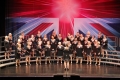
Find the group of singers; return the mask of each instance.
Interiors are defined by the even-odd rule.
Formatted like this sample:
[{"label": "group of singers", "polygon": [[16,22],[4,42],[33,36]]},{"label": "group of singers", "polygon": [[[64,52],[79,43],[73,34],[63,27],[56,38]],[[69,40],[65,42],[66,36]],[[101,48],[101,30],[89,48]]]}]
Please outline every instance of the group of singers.
[{"label": "group of singers", "polygon": [[15,46],[15,52],[16,66],[20,66],[20,60],[21,56],[25,55],[26,63],[26,65],[30,65],[30,58],[36,56],[36,65],[41,64],[41,61],[42,57],[45,57],[45,64],[47,64],[47,62],[51,63],[51,59],[53,59],[57,58],[57,63],[62,63],[62,60],[64,60],[64,64],[65,70],[69,70],[69,62],[73,63],[72,62],[72,59],[76,59],[76,63],[78,63],[80,59],[80,63],[82,64],[82,60],[85,59],[87,59],[87,64],[90,64],[91,66],[92,56],[96,61],[95,65],[100,65],[101,58],[99,57],[104,57],[104,54],[105,52],[107,56],[107,52],[106,52],[108,41],[106,35],[103,35],[100,31],[98,34],[97,38],[93,35],[92,37],[89,31],[88,31],[84,37],[83,34],[81,34],[77,32],[75,36],[71,35],[68,33],[66,37],[66,38],[63,39],[61,35],[62,34],[58,34],[58,36],[54,30],[50,37],[50,41],[47,36],[48,35],[44,35],[42,38],[40,31],[39,32],[38,30],[37,35],[31,35],[27,40],[23,32],[20,34],[18,39],[16,43],[13,43],[13,38],[11,33],[8,34],[8,36],[5,36],[5,41],[4,39],[5,47],[5,60],[7,57],[8,59],[10,55],[12,50],[12,46]]}]

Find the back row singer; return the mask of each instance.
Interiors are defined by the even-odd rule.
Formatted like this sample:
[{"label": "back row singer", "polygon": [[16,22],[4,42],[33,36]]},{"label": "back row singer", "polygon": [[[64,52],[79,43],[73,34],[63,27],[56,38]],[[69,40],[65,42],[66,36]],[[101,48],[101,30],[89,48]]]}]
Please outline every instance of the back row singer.
[{"label": "back row singer", "polygon": [[80,62],[78,61],[80,60],[81,65],[82,63],[83,58],[85,61],[87,58],[87,64],[90,64],[91,66],[91,62],[92,60],[96,60],[95,66],[96,65],[100,65],[100,61],[101,61],[100,57],[104,57],[104,53],[106,53],[106,57],[107,57],[107,53],[106,50],[108,45],[108,41],[106,35],[103,35],[100,31],[98,34],[97,39],[93,34],[92,37],[89,31],[88,31],[84,37],[83,34],[81,34],[77,32],[75,36],[71,35],[68,33],[66,38],[63,39],[61,35],[62,34],[56,34],[54,30],[51,36],[50,37],[50,41],[47,36],[48,35],[44,35],[44,37],[41,36],[40,31],[38,31],[37,35],[31,35],[27,40],[25,37],[24,33],[22,32],[19,36],[17,43],[13,43],[12,35],[10,32],[7,37],[6,35],[5,38],[4,43],[5,47],[5,60],[7,57],[8,59],[10,55],[12,50],[12,46],[15,46],[15,52],[16,66],[19,66],[20,64],[20,62],[21,56],[25,56],[26,64],[27,65],[31,65],[30,62],[31,57],[37,56],[36,57],[36,65],[41,64],[41,59],[44,58],[45,58],[45,64],[49,63],[50,64],[52,60],[57,58],[57,63],[62,63],[62,60],[64,60],[64,62],[65,70],[69,70],[69,62],[71,62],[72,64],[73,59],[76,59],[76,63]]}]

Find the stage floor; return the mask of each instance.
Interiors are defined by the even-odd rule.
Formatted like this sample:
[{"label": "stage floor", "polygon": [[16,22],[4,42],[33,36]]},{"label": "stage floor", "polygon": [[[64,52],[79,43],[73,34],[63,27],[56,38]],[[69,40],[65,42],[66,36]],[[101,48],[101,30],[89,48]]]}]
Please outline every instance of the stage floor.
[{"label": "stage floor", "polygon": [[69,71],[65,71],[64,69],[64,65],[62,64],[58,64],[54,63],[48,64],[45,65],[44,63],[40,65],[36,65],[35,63],[32,63],[31,66],[26,66],[25,64],[21,64],[21,67],[15,67],[15,65],[9,66],[10,67],[5,67],[1,69],[0,70],[0,77],[53,77],[55,75],[63,75],[65,77],[70,77],[72,75],[79,75],[81,77],[100,77],[115,78],[120,78],[120,67],[118,67],[110,65],[104,65],[96,66],[95,64],[87,65],[86,63],[80,64],[78,64],[74,63],[70,64],[70,69]]}]

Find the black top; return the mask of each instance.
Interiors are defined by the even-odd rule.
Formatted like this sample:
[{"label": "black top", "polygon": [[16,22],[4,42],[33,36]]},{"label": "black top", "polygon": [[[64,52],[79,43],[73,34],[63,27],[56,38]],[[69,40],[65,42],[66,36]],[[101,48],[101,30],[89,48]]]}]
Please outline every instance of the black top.
[{"label": "black top", "polygon": [[101,54],[101,46],[97,47],[96,48],[96,56],[100,56]]},{"label": "black top", "polygon": [[17,47],[15,55],[15,59],[20,59],[20,56],[22,52],[22,49],[18,49]]},{"label": "black top", "polygon": [[92,46],[87,47],[87,44],[86,46],[86,53],[87,55],[91,55],[92,47]]},{"label": "black top", "polygon": [[102,45],[103,34],[100,38],[99,36],[97,40],[101,43],[99,44]]},{"label": "black top", "polygon": [[50,40],[51,46],[51,50],[54,50],[55,51],[57,47],[57,44],[56,39],[52,40],[53,39]]},{"label": "black top", "polygon": [[57,35],[55,35],[51,34],[50,37],[51,40],[53,38],[51,38],[53,35],[54,39],[57,39]]},{"label": "black top", "polygon": [[75,39],[76,37],[78,42],[79,40],[79,36],[75,35]]},{"label": "black top", "polygon": [[79,41],[80,41],[83,46],[84,44],[84,39],[79,39]]},{"label": "black top", "polygon": [[47,45],[47,42],[48,40],[43,39],[42,44],[42,48],[45,48],[45,45]]},{"label": "black top", "polygon": [[103,41],[102,39],[102,45],[103,49],[107,49],[108,47],[108,40],[106,38],[106,41]]},{"label": "black top", "polygon": [[8,50],[9,48],[9,41],[4,41],[5,50]]},{"label": "black top", "polygon": [[30,42],[32,42],[32,48],[35,49],[37,48],[37,42],[35,40]]},{"label": "black top", "polygon": [[84,42],[83,47],[85,53],[86,51],[86,45],[89,43],[85,41]]},{"label": "black top", "polygon": [[51,45],[50,47],[46,46],[45,47],[45,55],[46,57],[50,56],[51,50]]},{"label": "black top", "polygon": [[70,41],[70,39],[67,35],[66,39],[67,37],[67,41]]},{"label": "black top", "polygon": [[63,40],[62,38],[58,38],[58,36],[56,40],[58,45],[58,42],[61,42],[62,44]]},{"label": "black top", "polygon": [[39,37],[42,41],[42,37],[43,36],[39,35],[40,36],[36,35],[35,38],[36,43],[38,40]]},{"label": "black top", "polygon": [[95,40],[91,40],[92,50],[93,50]]},{"label": "black top", "polygon": [[91,41],[91,38],[93,37],[89,36],[88,41]]},{"label": "black top", "polygon": [[64,47],[63,55],[63,59],[70,59],[69,52],[69,48],[67,51]]},{"label": "black top", "polygon": [[83,46],[81,45],[77,45],[76,50],[77,54],[76,52],[76,56],[81,57],[83,57]]},{"label": "black top", "polygon": [[25,38],[22,38],[21,45],[22,48],[25,48],[25,44],[26,42]]},{"label": "black top", "polygon": [[33,50],[30,48],[26,47],[26,51],[25,55],[30,55],[30,52]]},{"label": "black top", "polygon": [[13,43],[12,39],[9,39],[9,47],[11,48]]},{"label": "black top", "polygon": [[61,47],[59,44],[57,47],[57,56],[63,56],[63,52],[64,48],[61,44]]},{"label": "black top", "polygon": [[92,47],[93,53],[96,53],[96,46],[95,43]]},{"label": "black top", "polygon": [[73,51],[72,44],[68,46],[69,48],[69,54],[72,54],[74,50]]},{"label": "black top", "polygon": [[72,44],[72,49],[75,50],[76,50],[77,45],[77,41],[75,44],[74,40]]},{"label": "black top", "polygon": [[37,46],[36,51],[36,56],[41,56],[42,49],[41,46]]}]

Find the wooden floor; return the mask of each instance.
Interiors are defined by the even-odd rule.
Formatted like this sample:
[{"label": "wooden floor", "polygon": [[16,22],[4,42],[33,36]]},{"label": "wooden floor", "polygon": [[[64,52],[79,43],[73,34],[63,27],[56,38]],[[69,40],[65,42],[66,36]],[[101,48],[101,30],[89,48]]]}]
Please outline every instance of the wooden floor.
[{"label": "wooden floor", "polygon": [[6,67],[0,69],[0,77],[53,77],[55,75],[63,75],[64,77],[68,77],[72,75],[79,75],[81,77],[100,77],[115,78],[120,78],[120,67],[109,65],[104,65],[96,66],[95,64],[87,65],[86,63],[80,64],[78,64],[74,63],[70,64],[70,69],[69,71],[65,71],[64,69],[64,65],[62,64],[58,64],[54,63],[48,64],[45,65],[44,63],[40,65],[35,65],[37,64],[33,63],[29,66],[24,65],[26,64],[21,64],[21,67],[15,67],[15,65],[10,66]]}]

